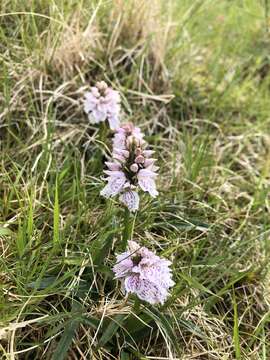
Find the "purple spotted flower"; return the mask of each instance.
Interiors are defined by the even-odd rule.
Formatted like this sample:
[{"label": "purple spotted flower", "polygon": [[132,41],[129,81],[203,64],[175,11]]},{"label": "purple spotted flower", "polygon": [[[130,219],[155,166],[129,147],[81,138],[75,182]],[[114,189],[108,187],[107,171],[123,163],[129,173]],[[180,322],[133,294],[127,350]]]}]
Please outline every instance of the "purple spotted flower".
[{"label": "purple spotted flower", "polygon": [[154,165],[156,160],[152,157],[153,151],[146,149],[146,143],[140,129],[129,123],[124,125],[117,129],[113,139],[113,145],[112,160],[106,163],[108,170],[104,171],[107,176],[107,184],[101,192],[101,195],[107,198],[119,195],[119,200],[131,211],[136,211],[139,207],[139,196],[138,192],[140,189],[149,193],[152,197],[156,197],[158,194],[155,181],[157,174],[158,167]]},{"label": "purple spotted flower", "polygon": [[171,262],[154,254],[153,252],[144,247],[140,247],[135,241],[128,241],[128,250],[121,254],[117,255],[117,261],[113,268],[116,278],[121,280],[123,290],[128,293],[136,294],[140,299],[148,302],[151,304],[163,304],[166,300],[169,294],[169,288],[175,284],[172,278],[171,270],[170,268]]},{"label": "purple spotted flower", "polygon": [[84,106],[84,110],[88,115],[90,123],[94,124],[102,122],[108,120],[110,128],[114,130],[118,128],[120,124],[119,116],[120,110],[120,96],[118,92],[112,89],[103,81],[97,83],[95,87],[91,87],[91,91],[85,94]]}]

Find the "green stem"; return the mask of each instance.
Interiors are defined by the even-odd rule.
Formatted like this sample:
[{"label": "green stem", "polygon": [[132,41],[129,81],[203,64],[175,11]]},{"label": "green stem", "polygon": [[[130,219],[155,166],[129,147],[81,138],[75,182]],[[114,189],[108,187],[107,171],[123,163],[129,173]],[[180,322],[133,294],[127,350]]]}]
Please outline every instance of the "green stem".
[{"label": "green stem", "polygon": [[102,122],[100,126],[99,134],[98,139],[101,143],[102,143],[106,142],[107,136],[108,128],[105,122]]},{"label": "green stem", "polygon": [[108,133],[108,129],[104,121],[100,124],[100,127],[97,136],[97,148],[93,157],[95,159],[94,162],[94,172],[100,172],[103,167],[103,161],[104,147],[104,143],[106,143],[106,141]]},{"label": "green stem", "polygon": [[133,223],[132,218],[130,212],[127,208],[125,208],[124,219],[124,227],[122,235],[122,240],[121,249],[124,250],[126,249],[128,241],[132,239],[133,229]]}]

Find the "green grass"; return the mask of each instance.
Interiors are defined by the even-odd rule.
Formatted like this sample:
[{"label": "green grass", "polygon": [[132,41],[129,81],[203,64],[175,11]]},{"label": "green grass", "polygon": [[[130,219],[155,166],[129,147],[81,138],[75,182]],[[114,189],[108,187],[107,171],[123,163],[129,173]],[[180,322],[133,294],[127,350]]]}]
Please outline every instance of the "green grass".
[{"label": "green grass", "polygon": [[[258,360],[270,358],[269,308],[270,298],[269,263],[270,242],[269,201],[270,171],[270,78],[268,1],[242,0],[125,1],[53,1],[3,0],[0,5],[0,237],[0,359],[235,359]],[[111,271],[124,228],[124,209],[115,201],[106,201],[98,195],[104,184],[102,177],[103,164],[100,154],[109,151],[110,141],[104,143],[97,127],[89,125],[82,106],[83,95],[90,84],[103,79],[120,91],[125,120],[139,124],[159,159],[158,198],[151,201],[145,196],[134,221],[134,239],[172,260],[175,286],[167,303],[161,308],[142,304],[134,317],[134,298],[124,297]]]}]

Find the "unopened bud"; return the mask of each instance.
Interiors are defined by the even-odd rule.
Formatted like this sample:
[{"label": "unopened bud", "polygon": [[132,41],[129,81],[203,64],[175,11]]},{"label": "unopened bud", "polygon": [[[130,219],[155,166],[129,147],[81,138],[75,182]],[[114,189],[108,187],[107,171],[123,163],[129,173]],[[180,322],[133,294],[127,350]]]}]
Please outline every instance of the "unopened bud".
[{"label": "unopened bud", "polygon": [[135,163],[130,166],[130,170],[135,173],[137,173],[139,169],[139,166]]},{"label": "unopened bud", "polygon": [[109,86],[105,83],[107,82],[101,81],[99,82],[97,82],[96,87],[101,91],[105,91],[108,87]]},{"label": "unopened bud", "polygon": [[132,132],[134,129],[134,125],[131,123],[126,123],[121,126],[127,133],[132,133]]},{"label": "unopened bud", "polygon": [[141,155],[140,155],[136,157],[135,160],[136,163],[143,164],[145,160],[145,158]]}]

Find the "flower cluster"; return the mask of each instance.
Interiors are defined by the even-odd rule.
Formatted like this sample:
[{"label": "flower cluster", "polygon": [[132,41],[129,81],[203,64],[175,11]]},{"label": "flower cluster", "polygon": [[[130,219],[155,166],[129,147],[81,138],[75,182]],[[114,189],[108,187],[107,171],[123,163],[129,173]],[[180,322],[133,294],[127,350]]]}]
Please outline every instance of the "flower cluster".
[{"label": "flower cluster", "polygon": [[108,85],[103,81],[97,83],[95,87],[91,87],[91,91],[85,94],[84,107],[84,111],[88,114],[89,120],[92,124],[103,122],[106,120],[108,120],[110,128],[114,130],[118,128],[120,124],[119,118],[120,108],[120,97],[118,92],[108,87]]},{"label": "flower cluster", "polygon": [[127,206],[130,211],[136,211],[139,207],[139,197],[138,190],[140,189],[149,193],[152,197],[156,197],[158,193],[156,189],[155,178],[157,176],[156,172],[159,168],[153,164],[157,161],[151,157],[154,152],[146,149],[146,143],[140,130],[131,123],[127,123],[117,129],[113,139],[113,143],[112,162],[106,162],[108,169],[104,172],[108,175],[107,180],[107,184],[101,192],[101,195],[108,198],[120,194],[119,199],[123,204]]},{"label": "flower cluster", "polygon": [[129,241],[127,251],[121,254],[117,255],[117,262],[113,268],[116,278],[121,280],[123,290],[128,293],[136,294],[140,299],[148,302],[151,304],[163,304],[169,295],[169,288],[174,285],[170,268],[171,262],[156,255],[151,251],[144,247],[140,247],[135,241]]},{"label": "flower cluster", "polygon": [[[91,123],[99,123],[108,120],[110,128],[115,131],[113,139],[112,154],[110,161],[105,162],[107,168],[105,171],[107,183],[100,193],[103,196],[107,198],[118,196],[120,201],[132,212],[138,210],[140,200],[139,191],[143,191],[149,193],[154,199],[158,194],[155,181],[158,168],[155,164],[156,160],[152,156],[154,151],[148,149],[141,130],[130,123],[120,125],[119,117],[120,109],[120,97],[118,92],[108,87],[103,80],[90,89],[92,90],[85,94],[84,109],[88,116]],[[115,274],[115,278],[121,281],[123,290],[128,293],[136,294],[139,299],[149,302],[151,304],[163,304],[166,300],[169,294],[169,290],[174,284],[170,267],[171,262],[156,255],[151,251],[145,247],[141,247],[135,241],[128,241],[128,249],[121,254],[117,255],[117,261],[113,268]],[[123,235],[123,244],[126,246],[127,239],[132,237],[130,233],[127,237]],[[128,219],[125,225],[128,229]]]}]

